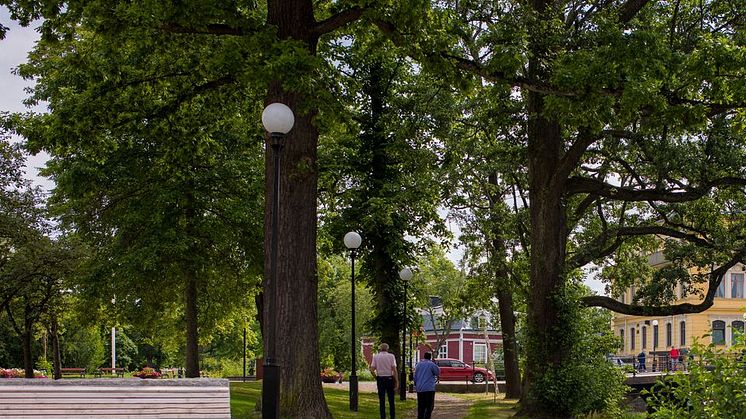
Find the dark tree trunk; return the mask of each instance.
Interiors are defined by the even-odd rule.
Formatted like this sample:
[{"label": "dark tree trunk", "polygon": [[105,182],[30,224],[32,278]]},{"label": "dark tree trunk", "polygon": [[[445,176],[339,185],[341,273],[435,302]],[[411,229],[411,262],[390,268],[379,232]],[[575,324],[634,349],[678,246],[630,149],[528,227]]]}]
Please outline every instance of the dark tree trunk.
[{"label": "dark tree trunk", "polygon": [[[567,339],[559,339],[557,334],[562,332],[562,328],[570,326],[560,324],[561,302],[557,297],[562,293],[566,285],[564,268],[565,264],[567,231],[563,198],[566,179],[555,178],[563,150],[563,142],[559,123],[545,115],[545,95],[534,92],[527,92],[528,127],[528,166],[531,230],[530,279],[527,323],[528,335],[525,389],[522,394],[520,415],[557,418],[571,417],[571,413],[542,402],[537,385],[549,371],[560,366],[569,350]],[[529,41],[533,57],[529,60],[528,75],[531,80],[546,80],[550,75],[544,64],[549,54],[546,35],[541,28],[536,28]],[[542,20],[553,18],[554,1],[550,0],[532,0],[531,4]]]},{"label": "dark tree trunk", "polygon": [[[502,212],[498,206],[504,205],[504,199],[502,195],[494,195],[489,198],[492,204],[491,219],[492,232],[493,264],[495,272],[496,294],[500,316],[500,321],[503,344],[504,363],[506,384],[506,399],[517,399],[521,397],[522,386],[519,367],[518,350],[515,329],[515,319],[513,303],[513,289],[508,270],[505,263],[508,256],[505,240],[505,232],[502,227],[506,221],[499,216]],[[497,172],[489,175],[488,182],[492,185],[496,186],[495,190],[499,190]]]},{"label": "dark tree trunk", "polygon": [[34,378],[34,366],[32,350],[33,336],[33,321],[28,318],[28,313],[26,313],[26,317],[24,320],[24,327],[22,337],[23,355],[25,375],[25,378]]},{"label": "dark tree trunk", "polygon": [[527,348],[526,381],[522,402],[522,413],[542,417],[570,417],[569,412],[561,412],[538,402],[534,386],[548,370],[562,364],[564,354],[569,353],[566,339],[557,339],[555,334],[560,333],[563,325],[559,324],[560,302],[556,297],[565,287],[564,269],[566,242],[566,229],[565,210],[562,198],[563,183],[553,177],[562,151],[562,144],[559,124],[546,119],[542,114],[544,108],[543,97],[535,93],[529,93],[529,164],[531,233],[530,280],[527,323],[529,334],[529,344]]},{"label": "dark tree trunk", "polygon": [[58,324],[58,320],[56,315],[52,315],[51,336],[52,340],[53,362],[53,378],[56,380],[62,378],[61,371],[61,361],[59,339]]},{"label": "dark tree trunk", "polygon": [[[320,359],[318,350],[317,315],[317,290],[318,284],[316,260],[317,214],[317,157],[318,131],[311,121],[317,113],[302,94],[285,91],[280,79],[270,84],[266,103],[280,102],[290,107],[295,115],[295,126],[284,138],[280,161],[280,178],[278,224],[277,282],[275,286],[276,307],[274,312],[269,312],[270,289],[266,288],[271,268],[271,252],[265,252],[265,286],[263,312],[264,329],[274,328],[276,358],[280,367],[280,412],[282,417],[300,417],[331,418],[323,393],[319,376]],[[277,27],[279,39],[292,39],[303,42],[311,55],[315,55],[317,40],[313,32],[314,19],[312,2],[308,0],[270,0],[268,4],[268,23]],[[268,143],[266,150],[265,249],[271,249],[271,207],[273,200],[274,163],[271,149]],[[268,343],[265,337],[265,354]]]},{"label": "dark tree trunk", "polygon": [[[295,112],[295,125],[284,140],[280,161],[280,179],[278,221],[277,281],[275,288],[277,302],[274,313],[269,311],[271,290],[267,288],[266,279],[270,277],[271,251],[265,252],[264,329],[274,328],[276,356],[280,369],[280,409],[282,417],[309,417],[320,418],[331,417],[325,401],[319,377],[320,359],[318,349],[317,317],[316,232],[317,148],[318,132],[312,123],[313,113],[303,113],[302,96],[283,91],[279,84],[273,83],[269,92],[268,103],[279,102],[287,105]],[[271,212],[274,170],[271,149],[267,146],[266,159],[265,249],[270,249],[271,229]],[[265,339],[265,354],[269,342]]]},{"label": "dark tree trunk", "polygon": [[[404,242],[403,231],[398,231],[390,225],[376,224],[363,233],[369,242],[370,254],[364,264],[372,279],[369,285],[375,296],[376,308],[376,317],[373,323],[373,332],[378,334],[382,342],[387,343],[390,347],[389,351],[396,355],[397,360],[401,359],[400,335],[403,324],[403,287],[395,285],[399,281],[398,270],[399,262],[392,257],[391,249],[401,247],[400,243]],[[394,160],[388,151],[393,139],[384,128],[385,104],[389,91],[391,73],[377,60],[368,67],[364,91],[370,102],[370,113],[363,117],[361,140],[363,150],[362,154],[371,156],[368,169],[367,189],[366,193],[369,199],[378,198],[385,200],[391,199],[390,192],[386,191],[388,186],[399,177],[398,168],[393,164]],[[362,208],[369,208],[369,202],[361,202]]]},{"label": "dark tree trunk", "polygon": [[[200,376],[199,361],[198,324],[197,287],[197,282],[195,274],[188,270],[186,274],[185,303],[186,339],[185,361],[186,367],[185,374],[187,378],[196,378]],[[152,366],[152,354],[148,358],[149,365]]]},{"label": "dark tree trunk", "polygon": [[500,316],[500,320],[503,343],[504,362],[506,386],[506,399],[518,399],[521,395],[522,386],[518,358],[517,342],[515,332],[515,320],[513,306],[513,296],[512,291],[509,287],[498,286],[497,294]]}]

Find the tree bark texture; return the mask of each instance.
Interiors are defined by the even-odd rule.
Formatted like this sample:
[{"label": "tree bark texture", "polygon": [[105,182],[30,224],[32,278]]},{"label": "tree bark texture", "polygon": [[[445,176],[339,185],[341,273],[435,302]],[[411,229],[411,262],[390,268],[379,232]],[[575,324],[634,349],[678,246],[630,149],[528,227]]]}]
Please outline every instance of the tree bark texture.
[{"label": "tree bark texture", "polygon": [[[558,324],[559,302],[556,298],[566,284],[564,270],[566,247],[566,230],[565,207],[563,199],[565,180],[554,178],[563,152],[563,143],[559,123],[545,116],[544,95],[536,92],[527,92],[528,125],[528,161],[531,231],[530,280],[527,324],[529,332],[529,344],[527,349],[526,386],[523,393],[521,414],[544,417],[568,417],[569,413],[552,410],[538,402],[535,385],[549,369],[561,365],[564,354],[568,353],[565,340],[556,338],[564,325]],[[543,61],[546,54],[540,30],[532,40],[534,56],[529,62],[529,79],[539,80],[548,76]],[[540,15],[546,15],[551,3],[547,0],[533,0],[532,4]]]},{"label": "tree bark texture", "polygon": [[498,286],[497,294],[500,316],[501,331],[502,335],[506,386],[506,399],[520,399],[522,388],[518,358],[517,342],[515,332],[515,317],[513,311],[513,299],[512,290],[507,287],[502,286]]},{"label": "tree bark texture", "polygon": [[[504,220],[500,219],[500,210],[494,206],[503,204],[504,200],[502,195],[494,194],[490,199],[492,209],[491,213],[492,229],[491,240],[493,263],[496,285],[495,295],[498,299],[498,306],[500,317],[500,323],[503,342],[503,349],[507,399],[517,399],[521,397],[522,386],[518,358],[518,350],[515,329],[515,320],[513,301],[513,288],[510,281],[510,274],[505,264],[508,255],[504,232],[501,226],[504,225]],[[497,173],[491,173],[488,179],[489,183],[499,189]]]},{"label": "tree bark texture", "polygon": [[[273,297],[267,287],[271,266],[271,252],[265,251],[264,260],[263,329],[274,328],[276,358],[280,368],[280,413],[282,417],[331,418],[323,393],[319,376],[320,357],[318,352],[317,311],[317,292],[318,282],[316,261],[317,215],[317,157],[318,131],[312,121],[316,111],[301,94],[284,90],[281,79],[270,82],[266,103],[282,102],[293,110],[295,117],[294,128],[285,136],[281,151],[278,220],[277,282],[274,287],[276,301],[275,312],[269,312],[268,299]],[[311,55],[316,53],[317,37],[312,31],[315,23],[312,2],[308,0],[270,0],[268,4],[268,24],[276,26],[279,39],[291,39],[303,42]],[[265,249],[270,249],[274,166],[269,140],[265,149]],[[265,334],[264,344],[265,354],[268,347],[267,334]]]},{"label": "tree bark texture", "polygon": [[33,338],[33,327],[34,323],[30,316],[29,310],[27,306],[24,321],[24,326],[22,338],[25,378],[34,378],[34,366],[32,350]]},{"label": "tree bark texture", "polygon": [[186,347],[185,352],[186,358],[185,363],[186,369],[185,374],[187,378],[200,378],[198,335],[198,315],[197,292],[197,281],[195,273],[191,269],[187,269],[185,276],[186,283],[185,292],[186,342]]},{"label": "tree bark texture", "polygon": [[[393,226],[383,224],[379,219],[364,233],[369,244],[370,254],[365,264],[372,278],[369,286],[375,295],[376,309],[376,318],[373,325],[374,333],[378,334],[382,342],[390,346],[389,351],[395,354],[397,359],[401,359],[401,347],[400,343],[401,329],[404,325],[403,298],[403,287],[399,286],[398,266],[400,261],[394,259],[390,250],[399,247],[404,240],[402,231],[397,230],[397,223],[393,222]],[[367,170],[370,174],[366,180],[368,202],[361,203],[364,208],[369,208],[370,199],[378,198],[388,201],[391,197],[387,189],[391,182],[396,179],[398,168],[392,168],[392,159],[388,151],[392,139],[390,134],[385,130],[381,122],[385,115],[385,102],[390,93],[388,79],[393,75],[378,61],[374,61],[369,67],[364,86],[364,92],[370,102],[370,113],[364,116],[360,136],[364,154],[370,154]]]},{"label": "tree bark texture", "polygon": [[[295,112],[295,126],[285,138],[280,159],[280,178],[278,219],[277,282],[274,287],[276,301],[275,312],[269,312],[268,298],[272,298],[271,289],[267,289],[267,280],[270,276],[271,252],[265,252],[265,285],[263,309],[264,329],[274,328],[276,358],[280,367],[280,408],[282,417],[311,417],[318,418],[331,417],[325,402],[319,376],[320,357],[318,352],[317,313],[317,302],[316,229],[317,151],[318,133],[312,122],[313,113],[301,111],[303,99],[300,95],[284,91],[278,83],[273,83],[269,90],[268,103],[279,102],[287,105]],[[270,249],[273,174],[272,150],[267,146],[266,153],[265,249]],[[268,343],[265,337],[265,352]]]},{"label": "tree bark texture", "polygon": [[56,380],[62,378],[61,371],[61,364],[60,347],[59,340],[58,321],[57,316],[55,313],[52,317],[51,332],[52,343],[53,359],[53,378]]}]

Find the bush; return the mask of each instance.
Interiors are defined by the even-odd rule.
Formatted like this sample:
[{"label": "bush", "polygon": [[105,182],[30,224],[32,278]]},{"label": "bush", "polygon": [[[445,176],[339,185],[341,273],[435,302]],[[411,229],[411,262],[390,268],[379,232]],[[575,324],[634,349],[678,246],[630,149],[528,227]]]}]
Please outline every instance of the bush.
[{"label": "bush", "polygon": [[[545,374],[537,380],[533,388],[534,392],[529,396],[545,407],[546,411],[554,411],[558,414],[572,417],[596,413],[603,413],[611,417],[618,417],[621,413],[621,403],[628,388],[623,384],[625,374],[606,360],[606,354],[616,350],[618,342],[609,326],[611,318],[610,311],[593,308],[581,308],[577,301],[585,292],[582,287],[575,285],[567,285],[564,295],[556,295],[564,309],[560,311],[562,329],[556,331],[555,338],[569,340],[565,346],[570,349],[562,358],[562,364],[555,366],[550,366]],[[529,339],[530,345],[527,350],[540,354],[543,349],[541,342]],[[549,360],[553,354],[546,353],[539,358]]]},{"label": "bush", "polygon": [[[372,373],[367,369],[362,369],[357,372],[358,381],[375,381],[375,380]],[[343,375],[343,380],[345,381],[349,381],[350,372],[344,372]]]},{"label": "bush", "polygon": [[[227,358],[203,357],[201,364],[201,368],[206,371],[209,371],[211,376],[217,376],[225,378],[230,377],[239,377],[243,375],[243,359],[236,360]],[[249,373],[249,361],[247,358],[247,376]]]},{"label": "bush", "polygon": [[728,350],[721,350],[712,344],[704,346],[695,341],[689,354],[688,365],[688,374],[676,373],[653,387],[650,392],[642,393],[648,395],[647,404],[654,412],[650,417],[657,418],[716,418],[733,417],[736,412],[746,413],[746,349],[742,337],[738,337],[738,343]]}]

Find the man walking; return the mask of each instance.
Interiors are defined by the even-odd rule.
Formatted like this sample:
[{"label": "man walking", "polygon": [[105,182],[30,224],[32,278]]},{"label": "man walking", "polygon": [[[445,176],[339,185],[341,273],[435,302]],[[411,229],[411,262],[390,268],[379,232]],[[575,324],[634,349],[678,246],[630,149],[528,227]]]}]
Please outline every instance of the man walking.
[{"label": "man walking", "polygon": [[419,361],[415,368],[414,377],[415,388],[417,393],[418,419],[430,419],[434,408],[435,392],[435,387],[437,379],[440,375],[440,371],[437,365],[431,361],[432,353],[426,352],[423,359]]},{"label": "man walking", "polygon": [[388,352],[389,345],[382,342],[379,346],[379,352],[373,356],[370,370],[376,377],[377,388],[379,400],[380,419],[386,419],[385,402],[386,396],[388,396],[390,411],[390,418],[395,419],[395,409],[394,398],[395,392],[398,388],[398,376],[395,356]]}]

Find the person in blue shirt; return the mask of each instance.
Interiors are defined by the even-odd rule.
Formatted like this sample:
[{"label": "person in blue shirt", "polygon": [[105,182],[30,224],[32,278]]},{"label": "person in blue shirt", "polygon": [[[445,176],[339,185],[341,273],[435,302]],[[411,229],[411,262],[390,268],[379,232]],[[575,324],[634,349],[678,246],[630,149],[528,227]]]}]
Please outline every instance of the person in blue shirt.
[{"label": "person in blue shirt", "polygon": [[434,408],[435,394],[435,385],[440,373],[438,366],[431,361],[432,355],[430,352],[426,352],[423,359],[417,364],[414,373],[414,379],[415,389],[417,393],[418,414],[417,419],[430,419]]}]

